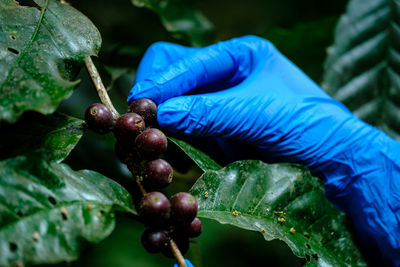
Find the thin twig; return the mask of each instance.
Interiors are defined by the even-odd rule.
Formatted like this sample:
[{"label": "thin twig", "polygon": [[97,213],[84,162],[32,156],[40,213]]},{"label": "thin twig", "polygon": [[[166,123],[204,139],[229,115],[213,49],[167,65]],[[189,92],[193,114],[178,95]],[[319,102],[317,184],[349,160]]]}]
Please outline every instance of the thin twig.
[{"label": "thin twig", "polygon": [[187,265],[184,258],[177,245],[173,239],[170,239],[170,244],[171,250],[178,263],[179,267],[187,267]]},{"label": "thin twig", "polygon": [[98,95],[102,103],[112,112],[114,119],[116,119],[120,116],[119,114],[113,105],[110,99],[99,74],[90,56],[88,56],[85,60],[85,65],[96,89]]},{"label": "thin twig", "polygon": [[145,196],[147,193],[140,181],[139,177],[137,175],[136,177],[136,181],[139,188],[143,196]]}]

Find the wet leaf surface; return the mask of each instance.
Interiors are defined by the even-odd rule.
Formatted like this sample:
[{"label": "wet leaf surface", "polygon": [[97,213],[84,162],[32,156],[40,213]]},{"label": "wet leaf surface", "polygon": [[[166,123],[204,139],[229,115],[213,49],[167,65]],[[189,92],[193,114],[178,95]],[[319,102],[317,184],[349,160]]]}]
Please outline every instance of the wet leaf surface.
[{"label": "wet leaf surface", "polygon": [[[74,79],[86,56],[97,54],[101,43],[101,37],[95,26],[82,14],[72,7],[55,0],[41,0],[27,1],[1,0],[0,5],[0,19],[1,23],[0,32],[0,120],[5,120],[9,122],[15,122],[22,113],[28,110],[32,110],[47,114],[52,113],[57,107],[60,101],[69,96],[77,83]],[[22,5],[28,3],[31,5]]]},{"label": "wet leaf surface", "polygon": [[310,172],[304,167],[298,165],[284,164],[275,164],[269,165],[260,161],[240,161],[233,163],[218,171],[206,171],[189,192],[197,198],[199,205],[198,217],[212,219],[224,224],[230,224],[245,229],[258,232],[263,235],[266,240],[278,239],[284,241],[291,249],[295,255],[306,259],[310,266],[366,266],[353,242],[347,226],[345,215],[336,209],[325,196],[323,186],[317,178],[311,176]]}]

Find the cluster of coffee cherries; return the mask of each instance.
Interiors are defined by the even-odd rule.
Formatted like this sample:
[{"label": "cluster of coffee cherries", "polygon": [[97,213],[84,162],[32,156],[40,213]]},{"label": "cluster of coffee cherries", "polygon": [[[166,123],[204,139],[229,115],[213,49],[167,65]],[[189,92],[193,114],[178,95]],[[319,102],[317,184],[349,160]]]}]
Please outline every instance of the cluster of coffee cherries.
[{"label": "cluster of coffee cherries", "polygon": [[88,107],[85,113],[85,121],[89,128],[98,133],[103,134],[112,131],[116,137],[115,152],[120,161],[125,164],[137,180],[139,185],[142,189],[143,196],[139,205],[139,214],[144,224],[148,227],[142,235],[141,241],[145,249],[151,253],[162,253],[168,257],[173,258],[170,241],[172,238],[183,255],[189,249],[189,238],[198,237],[202,231],[202,222],[196,217],[198,206],[194,197],[188,193],[184,192],[177,193],[169,199],[159,191],[171,183],[173,175],[173,170],[170,164],[159,157],[167,150],[167,137],[158,128],[146,127],[146,125],[156,125],[157,105],[149,99],[143,98],[132,102],[128,109],[128,112],[114,119],[112,113],[105,105],[97,103]]}]

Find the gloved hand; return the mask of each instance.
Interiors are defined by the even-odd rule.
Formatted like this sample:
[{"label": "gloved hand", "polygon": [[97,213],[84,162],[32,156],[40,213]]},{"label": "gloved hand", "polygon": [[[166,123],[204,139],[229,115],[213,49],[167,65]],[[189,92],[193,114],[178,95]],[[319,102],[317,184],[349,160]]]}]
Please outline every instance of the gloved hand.
[{"label": "gloved hand", "polygon": [[[187,267],[194,267],[194,265],[187,259],[185,259],[185,261],[187,265]],[[174,267],[179,267],[179,265],[178,264],[174,264]]]},{"label": "gloved hand", "polygon": [[[327,196],[335,205],[349,214],[363,244],[371,249],[378,247],[386,263],[391,262],[397,266],[400,262],[400,144],[382,132],[358,119],[341,104],[330,97],[292,63],[281,54],[269,41],[253,36],[245,36],[202,48],[190,48],[168,43],[155,43],[146,53],[139,67],[135,83],[129,95],[129,102],[144,97],[150,98],[158,104],[158,122],[161,127],[170,132],[200,137],[213,137],[226,148],[228,144],[245,144],[257,153],[258,157],[268,162],[274,161],[299,163],[308,166],[313,173],[324,180]],[[227,147],[233,151],[235,147]]]}]

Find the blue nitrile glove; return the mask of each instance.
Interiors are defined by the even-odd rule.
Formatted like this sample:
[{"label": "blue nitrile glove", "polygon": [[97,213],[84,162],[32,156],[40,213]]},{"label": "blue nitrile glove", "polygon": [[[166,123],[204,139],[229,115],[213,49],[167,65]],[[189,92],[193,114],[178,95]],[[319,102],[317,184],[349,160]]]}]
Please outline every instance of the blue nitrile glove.
[{"label": "blue nitrile glove", "polygon": [[[185,261],[187,265],[187,267],[194,267],[194,265],[187,259],[185,259]],[[174,264],[174,267],[179,267],[179,265],[178,264]]]},{"label": "blue nitrile glove", "polygon": [[269,41],[253,36],[245,36],[202,48],[189,48],[167,43],[157,43],[148,50],[139,67],[135,83],[129,95],[129,102],[144,97],[150,98],[158,104],[158,123],[166,131],[200,137],[213,137],[225,145],[233,142],[245,144],[265,161],[295,162],[308,166],[314,174],[324,179],[327,195],[334,204],[350,215],[362,244],[369,249],[379,248],[386,265],[392,263],[400,267],[400,143],[395,141],[382,132],[358,119],[341,104],[330,97],[300,70],[280,53]]}]

